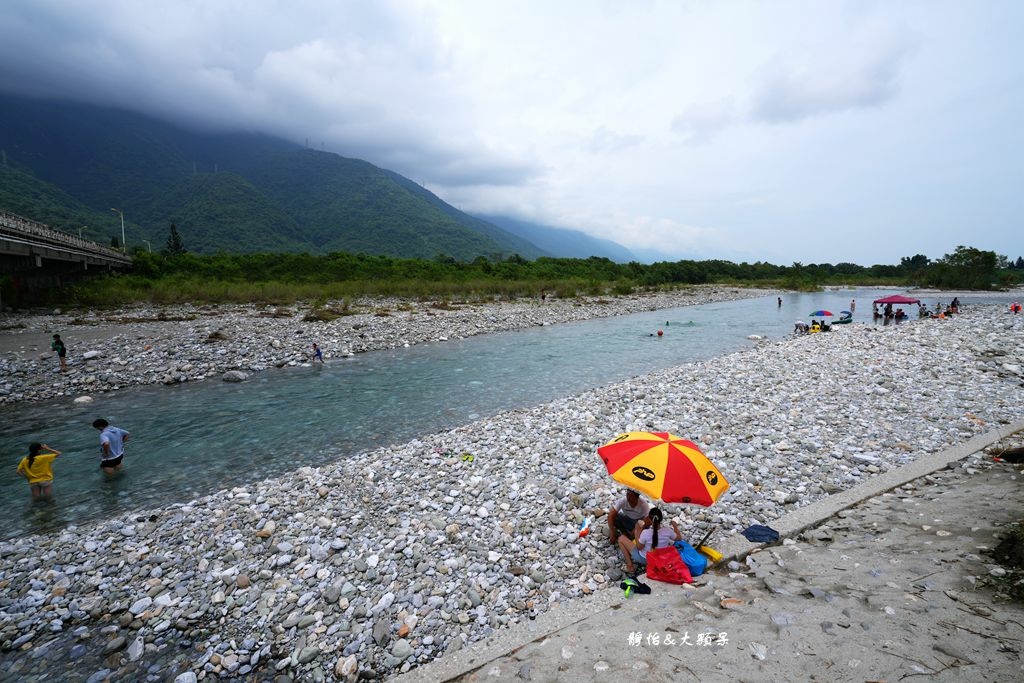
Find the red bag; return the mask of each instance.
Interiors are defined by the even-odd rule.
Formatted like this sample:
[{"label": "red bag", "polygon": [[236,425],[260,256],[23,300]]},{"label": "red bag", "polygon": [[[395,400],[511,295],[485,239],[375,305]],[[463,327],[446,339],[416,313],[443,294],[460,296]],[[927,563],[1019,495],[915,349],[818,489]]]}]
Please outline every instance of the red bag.
[{"label": "red bag", "polygon": [[650,550],[646,555],[647,568],[646,575],[649,579],[675,584],[693,583],[692,575],[675,547],[669,546]]}]

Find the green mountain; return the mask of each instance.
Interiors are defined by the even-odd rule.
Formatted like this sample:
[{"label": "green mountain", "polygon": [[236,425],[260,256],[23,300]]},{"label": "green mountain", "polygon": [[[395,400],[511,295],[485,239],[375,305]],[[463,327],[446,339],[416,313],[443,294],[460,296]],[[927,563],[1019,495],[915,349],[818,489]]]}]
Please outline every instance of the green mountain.
[{"label": "green mountain", "polygon": [[349,252],[427,258],[443,254],[465,261],[481,256],[505,257],[515,253],[530,259],[549,254],[527,240],[480,219],[464,214],[408,179],[364,161],[313,150],[262,134],[193,132],[131,112],[83,105],[0,96],[0,208],[106,243],[114,236],[120,239],[120,217],[112,208],[123,211],[127,245],[140,246],[146,239],[157,249],[163,246],[173,222],[189,250],[195,252]]},{"label": "green mountain", "polygon": [[77,235],[81,229],[81,236],[107,244],[113,232],[112,223],[117,221],[117,235],[120,230],[119,219],[92,209],[54,185],[40,180],[29,172],[7,165],[0,164],[0,208]]}]

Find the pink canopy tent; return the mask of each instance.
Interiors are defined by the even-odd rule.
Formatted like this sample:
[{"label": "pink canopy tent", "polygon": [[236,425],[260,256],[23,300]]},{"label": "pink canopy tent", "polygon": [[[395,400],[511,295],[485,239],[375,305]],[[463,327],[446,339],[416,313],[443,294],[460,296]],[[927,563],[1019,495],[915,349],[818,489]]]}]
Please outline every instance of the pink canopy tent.
[{"label": "pink canopy tent", "polygon": [[884,305],[889,304],[916,304],[921,303],[919,299],[912,298],[899,295],[895,295],[877,299],[872,302],[875,304],[880,304]]}]

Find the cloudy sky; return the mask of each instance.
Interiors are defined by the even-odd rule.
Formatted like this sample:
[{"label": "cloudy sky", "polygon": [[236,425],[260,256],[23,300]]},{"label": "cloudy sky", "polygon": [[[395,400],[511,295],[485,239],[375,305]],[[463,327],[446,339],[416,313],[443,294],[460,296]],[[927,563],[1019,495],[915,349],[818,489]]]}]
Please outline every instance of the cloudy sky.
[{"label": "cloudy sky", "polygon": [[1013,257],[1024,255],[1024,161],[1024,2],[1009,0],[684,2],[433,0],[182,0],[164,4],[129,0],[5,0],[0,15],[0,91],[123,106],[191,125],[265,131],[399,171],[465,211],[497,214],[589,232],[637,250],[656,249],[671,258],[723,258],[737,261],[894,263],[918,252],[937,259],[961,243]]}]

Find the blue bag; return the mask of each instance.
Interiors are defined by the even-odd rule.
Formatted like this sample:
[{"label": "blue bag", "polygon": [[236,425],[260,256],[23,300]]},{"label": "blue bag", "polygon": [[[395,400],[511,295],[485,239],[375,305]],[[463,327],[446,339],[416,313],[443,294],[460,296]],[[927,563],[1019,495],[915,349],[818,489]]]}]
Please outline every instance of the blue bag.
[{"label": "blue bag", "polygon": [[778,541],[780,537],[779,532],[767,526],[754,524],[750,526],[740,533],[750,542],[763,543],[772,543]]},{"label": "blue bag", "polygon": [[699,576],[705,572],[708,562],[708,558],[698,551],[685,541],[679,539],[674,545],[693,577]]}]

